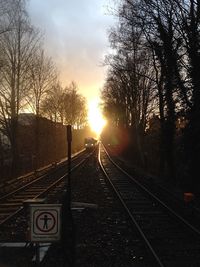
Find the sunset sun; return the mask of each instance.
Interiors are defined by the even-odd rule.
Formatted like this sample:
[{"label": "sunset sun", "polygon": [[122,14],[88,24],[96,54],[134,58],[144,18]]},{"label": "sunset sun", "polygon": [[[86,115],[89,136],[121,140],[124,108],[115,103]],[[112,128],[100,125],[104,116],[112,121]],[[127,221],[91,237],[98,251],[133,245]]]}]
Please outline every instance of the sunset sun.
[{"label": "sunset sun", "polygon": [[89,109],[88,118],[89,124],[93,132],[94,131],[96,134],[98,138],[102,131],[104,126],[106,125],[106,121],[103,117],[103,116],[99,107],[98,101],[96,100],[91,100],[93,101],[89,102]]}]

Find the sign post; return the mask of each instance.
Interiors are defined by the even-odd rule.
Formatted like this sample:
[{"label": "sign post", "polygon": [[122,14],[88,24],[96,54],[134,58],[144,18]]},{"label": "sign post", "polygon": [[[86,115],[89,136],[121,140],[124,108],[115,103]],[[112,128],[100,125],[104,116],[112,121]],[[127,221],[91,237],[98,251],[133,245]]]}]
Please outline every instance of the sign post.
[{"label": "sign post", "polygon": [[72,136],[72,132],[71,125],[67,125],[67,136],[68,152],[68,185],[67,192],[68,196],[69,208],[71,205],[71,148]]},{"label": "sign post", "polygon": [[[66,196],[64,200],[63,209],[63,216],[62,221],[63,225],[62,232],[62,236],[64,251],[64,256],[65,254],[64,260],[67,264],[68,266],[68,262],[70,262],[70,266],[73,267],[75,264],[75,246],[76,248],[75,241],[75,229],[71,208],[71,190],[72,192],[71,185],[71,153],[72,133],[72,129],[71,125],[67,125],[67,138],[68,152],[67,150],[68,158],[68,178]],[[67,238],[71,240],[71,246],[67,248],[66,246],[66,242]],[[66,250],[69,250],[70,248],[70,253]],[[70,257],[66,256],[70,254]]]},{"label": "sign post", "polygon": [[30,207],[30,219],[31,223],[30,236],[32,242],[51,242],[58,241],[60,240],[60,236],[61,224],[60,225],[61,217],[61,204],[31,204]]},{"label": "sign post", "polygon": [[29,205],[30,209],[30,241],[35,243],[36,253],[36,265],[39,266],[40,264],[40,243],[45,242],[53,242],[58,241],[60,240],[61,230],[61,204],[31,204]]},{"label": "sign post", "polygon": [[40,244],[38,243],[34,244],[36,245],[36,265],[39,266],[40,266]]}]

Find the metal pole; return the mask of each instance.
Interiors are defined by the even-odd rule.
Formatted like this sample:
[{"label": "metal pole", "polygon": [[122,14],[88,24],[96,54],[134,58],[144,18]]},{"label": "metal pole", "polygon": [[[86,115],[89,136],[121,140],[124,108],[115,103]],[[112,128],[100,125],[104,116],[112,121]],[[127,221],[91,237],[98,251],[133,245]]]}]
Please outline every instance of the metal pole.
[{"label": "metal pole", "polygon": [[75,225],[73,219],[71,208],[71,191],[72,193],[71,184],[71,152],[72,132],[71,125],[67,125],[67,135],[68,153],[67,151],[68,157],[68,174],[67,189],[66,196],[63,207],[64,210],[63,215],[63,240],[64,262],[68,264],[70,261],[70,266],[73,267],[75,264],[75,250],[76,246],[75,233]]},{"label": "metal pole", "polygon": [[38,243],[36,243],[36,266],[40,266],[40,244]]},{"label": "metal pole", "polygon": [[68,151],[68,187],[67,189],[69,190],[67,190],[69,202],[69,206],[71,203],[71,150],[72,134],[71,125],[67,125],[67,135]]}]

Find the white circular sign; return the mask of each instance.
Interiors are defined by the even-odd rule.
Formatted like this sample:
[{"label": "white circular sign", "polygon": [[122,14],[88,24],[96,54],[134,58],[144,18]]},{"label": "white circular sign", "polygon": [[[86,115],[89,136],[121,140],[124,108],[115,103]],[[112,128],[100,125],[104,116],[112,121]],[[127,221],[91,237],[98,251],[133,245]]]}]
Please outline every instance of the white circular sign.
[{"label": "white circular sign", "polygon": [[45,211],[41,212],[41,213],[37,215],[36,220],[36,228],[40,230],[38,231],[45,232],[51,232],[54,228],[56,224],[56,220],[53,214],[50,211],[46,212],[48,211]]},{"label": "white circular sign", "polygon": [[55,241],[60,240],[60,215],[61,205],[59,204],[33,204],[30,206],[31,210],[30,209],[31,217],[31,223],[30,234],[31,241],[40,241],[44,242],[48,240],[49,241]]}]

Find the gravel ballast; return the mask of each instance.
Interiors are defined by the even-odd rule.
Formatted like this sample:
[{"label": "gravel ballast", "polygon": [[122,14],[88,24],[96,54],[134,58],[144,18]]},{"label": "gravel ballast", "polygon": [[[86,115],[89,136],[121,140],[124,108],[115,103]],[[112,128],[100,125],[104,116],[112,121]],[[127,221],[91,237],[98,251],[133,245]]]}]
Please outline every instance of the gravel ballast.
[{"label": "gravel ballast", "polygon": [[[75,228],[75,266],[88,267],[100,267],[104,266],[123,267],[128,267],[151,266],[147,259],[149,256],[136,230],[134,230],[120,202],[116,197],[109,184],[105,179],[98,164],[97,155],[89,159],[87,163],[76,174],[72,175],[72,210]],[[61,253],[55,250],[55,245],[48,254],[43,265],[46,266],[63,266],[61,265],[54,265],[60,261],[62,257]],[[72,256],[69,253],[68,257]]]}]

